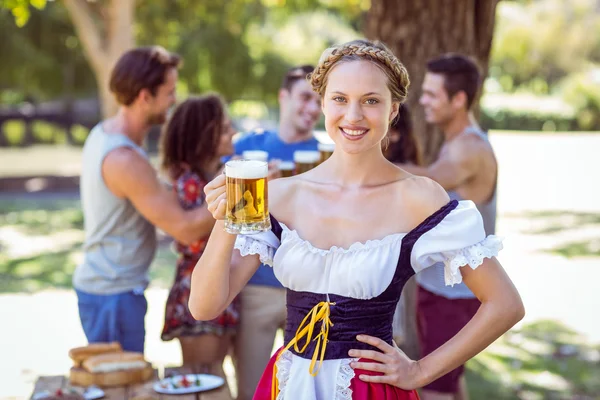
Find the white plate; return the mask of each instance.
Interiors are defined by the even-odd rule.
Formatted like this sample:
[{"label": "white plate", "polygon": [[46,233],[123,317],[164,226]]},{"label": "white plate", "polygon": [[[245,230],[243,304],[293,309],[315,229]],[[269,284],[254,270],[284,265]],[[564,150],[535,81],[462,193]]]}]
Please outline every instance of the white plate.
[{"label": "white plate", "polygon": [[[103,390],[95,386],[90,386],[84,391],[83,397],[87,400],[94,400],[101,399],[105,394]],[[32,396],[32,400],[42,400],[52,396],[53,395],[50,391],[46,390],[41,392],[36,393]],[[66,392],[69,393],[68,389]]]},{"label": "white plate", "polygon": [[[225,383],[224,379],[218,376],[206,374],[185,374],[186,379],[192,383],[190,387],[173,388],[167,383],[172,382],[177,385],[182,380],[184,375],[178,375],[168,378],[166,378],[158,382],[154,383],[153,388],[156,392],[164,394],[185,394],[206,391],[220,387]],[[200,385],[195,385],[196,379],[200,379]],[[168,385],[167,387],[163,387],[164,384]]]},{"label": "white plate", "polygon": [[84,396],[85,400],[95,400],[103,398],[105,396],[105,392],[101,389],[95,386],[91,386],[87,388],[86,389],[83,396]]}]

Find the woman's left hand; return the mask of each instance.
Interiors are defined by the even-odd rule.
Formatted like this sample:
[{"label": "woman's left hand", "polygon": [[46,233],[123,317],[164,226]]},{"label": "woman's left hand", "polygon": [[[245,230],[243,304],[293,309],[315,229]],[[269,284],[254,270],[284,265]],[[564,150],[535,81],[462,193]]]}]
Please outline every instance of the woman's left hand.
[{"label": "woman's left hand", "polygon": [[398,387],[405,390],[412,390],[420,387],[420,377],[421,373],[418,361],[411,360],[407,355],[398,348],[392,346],[378,338],[366,335],[358,335],[357,340],[375,347],[381,351],[371,350],[349,350],[349,356],[353,358],[371,360],[374,362],[363,362],[355,361],[350,364],[353,369],[359,369],[376,372],[383,375],[370,375],[362,374],[357,377],[365,382],[384,383]]}]

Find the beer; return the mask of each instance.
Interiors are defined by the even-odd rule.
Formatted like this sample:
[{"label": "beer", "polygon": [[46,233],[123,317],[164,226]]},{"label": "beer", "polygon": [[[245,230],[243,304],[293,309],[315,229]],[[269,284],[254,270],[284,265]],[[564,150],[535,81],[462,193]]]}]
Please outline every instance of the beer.
[{"label": "beer", "polygon": [[320,155],[319,151],[309,151],[299,150],[294,152],[295,174],[303,173],[315,167],[319,164],[320,159]]},{"label": "beer", "polygon": [[335,148],[335,143],[319,143],[318,145],[318,149],[320,153],[320,163],[324,162],[326,160],[332,155]]},{"label": "beer", "polygon": [[242,153],[242,158],[248,160],[268,161],[268,156],[269,156],[268,152],[259,150],[247,150]]},{"label": "beer", "polygon": [[226,208],[225,231],[234,234],[252,234],[267,230],[271,227],[268,209],[268,196],[267,183],[268,165],[265,161],[251,160],[233,160],[226,163],[225,169],[226,181]]},{"label": "beer", "polygon": [[294,173],[295,166],[294,162],[290,161],[281,161],[278,166],[282,177],[289,177],[293,175]]}]

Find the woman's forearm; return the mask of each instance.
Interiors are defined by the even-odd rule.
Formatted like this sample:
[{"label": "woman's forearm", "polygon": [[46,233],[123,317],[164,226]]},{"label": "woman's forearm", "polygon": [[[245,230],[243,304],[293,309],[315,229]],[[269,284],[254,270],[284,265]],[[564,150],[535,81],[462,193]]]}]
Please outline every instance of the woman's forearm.
[{"label": "woman's forearm", "polygon": [[209,320],[214,318],[226,307],[229,296],[229,285],[231,258],[236,236],[224,231],[224,221],[216,221],[204,251],[192,274],[189,307],[191,313],[197,320]]},{"label": "woman's forearm", "polygon": [[482,351],[523,318],[525,310],[518,294],[511,301],[491,302],[484,302],[470,322],[455,336],[439,348],[419,361],[419,377],[418,387],[422,387],[458,367]]}]

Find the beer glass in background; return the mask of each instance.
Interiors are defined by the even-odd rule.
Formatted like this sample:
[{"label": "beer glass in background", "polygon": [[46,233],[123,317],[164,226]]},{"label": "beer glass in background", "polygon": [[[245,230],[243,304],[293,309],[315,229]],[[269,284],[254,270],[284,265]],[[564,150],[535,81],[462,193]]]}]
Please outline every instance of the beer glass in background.
[{"label": "beer glass in background", "polygon": [[278,167],[280,171],[282,177],[288,177],[293,176],[295,167],[295,163],[291,161],[281,161],[278,165]]},{"label": "beer glass in background", "polygon": [[268,156],[269,156],[268,152],[259,150],[246,150],[248,151],[243,151],[242,156],[243,159],[249,160],[268,161]]},{"label": "beer glass in background", "polygon": [[318,145],[318,149],[320,153],[320,163],[324,162],[326,160],[333,154],[335,147],[335,143],[319,143]]},{"label": "beer glass in background", "polygon": [[226,184],[226,210],[225,229],[228,233],[237,234],[252,234],[271,229],[268,207],[268,190],[267,185],[268,165],[265,161],[241,159],[228,161],[225,166]]},{"label": "beer glass in background", "polygon": [[294,156],[295,170],[294,174],[298,174],[306,172],[311,169],[315,167],[319,164],[320,159],[320,155],[319,151],[298,150],[294,152]]}]

